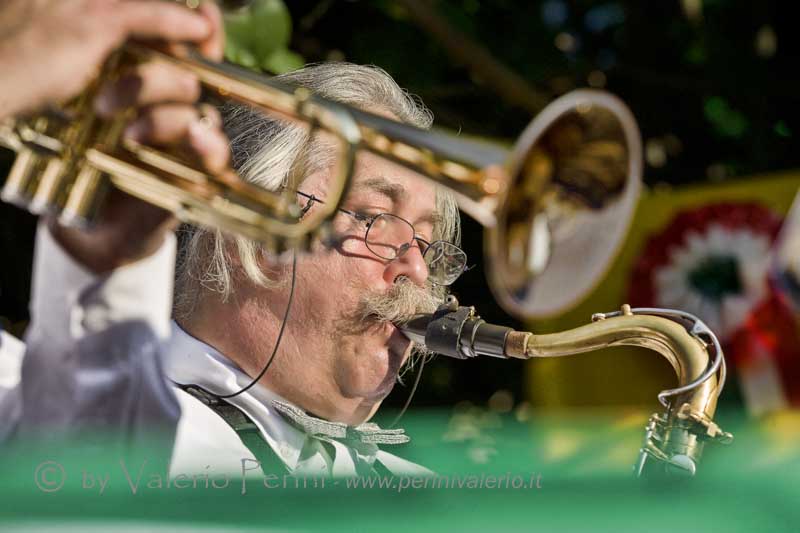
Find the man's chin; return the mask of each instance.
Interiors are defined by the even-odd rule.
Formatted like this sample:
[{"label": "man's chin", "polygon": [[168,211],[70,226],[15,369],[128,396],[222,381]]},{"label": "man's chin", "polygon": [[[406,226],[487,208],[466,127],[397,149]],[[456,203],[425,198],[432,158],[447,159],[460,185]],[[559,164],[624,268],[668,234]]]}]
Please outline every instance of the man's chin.
[{"label": "man's chin", "polygon": [[375,389],[369,394],[365,396],[364,400],[366,403],[378,405],[390,394],[394,387],[395,380],[388,380],[383,382]]},{"label": "man's chin", "polygon": [[360,366],[360,371],[351,366],[349,373],[352,378],[360,374],[360,379],[349,382],[356,387],[349,388],[352,396],[359,397],[366,403],[379,403],[389,395],[393,389],[401,368],[410,355],[412,344],[395,326],[387,322],[376,326],[366,335],[362,336],[358,339],[359,347],[353,351],[358,357],[350,360],[350,364]]},{"label": "man's chin", "polygon": [[389,325],[391,333],[389,337],[382,348],[386,350],[385,360],[387,364],[385,375],[382,380],[374,389],[368,398],[369,400],[379,402],[391,393],[396,383],[399,372],[411,353],[411,343],[393,326]]},{"label": "man's chin", "polygon": [[387,342],[388,350],[389,348],[390,361],[394,362],[396,360],[398,361],[397,370],[399,370],[408,359],[412,351],[413,344],[397,327],[392,324],[389,324],[391,333]]}]

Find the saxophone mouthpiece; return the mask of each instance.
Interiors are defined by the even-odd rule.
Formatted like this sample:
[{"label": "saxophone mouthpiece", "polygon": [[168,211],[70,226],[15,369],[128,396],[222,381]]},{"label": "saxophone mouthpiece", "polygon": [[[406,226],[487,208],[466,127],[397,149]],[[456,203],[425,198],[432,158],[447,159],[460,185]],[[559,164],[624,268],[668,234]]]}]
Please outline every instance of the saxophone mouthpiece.
[{"label": "saxophone mouthpiece", "polygon": [[458,306],[458,300],[450,294],[446,302],[439,307],[435,313],[420,316],[399,327],[409,339],[433,352],[459,359],[468,359],[480,356],[490,356],[500,358],[518,357],[519,350],[524,354],[525,341],[520,338],[529,334],[514,331],[510,328],[486,323],[477,314],[473,307]]}]

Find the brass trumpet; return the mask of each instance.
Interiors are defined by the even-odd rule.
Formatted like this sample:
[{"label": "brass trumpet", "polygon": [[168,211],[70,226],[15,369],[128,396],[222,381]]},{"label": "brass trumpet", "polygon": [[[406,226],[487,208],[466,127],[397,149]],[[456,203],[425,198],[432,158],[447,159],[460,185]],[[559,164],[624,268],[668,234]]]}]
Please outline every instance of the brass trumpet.
[{"label": "brass trumpet", "polygon": [[198,74],[206,90],[293,120],[305,120],[332,134],[340,154],[334,170],[337,177],[331,184],[334,198],[340,199],[346,190],[360,138],[358,128],[346,110],[300,89],[290,89],[231,66],[211,63],[192,51],[180,59],[151,46],[129,43],[108,60],[98,78],[78,97],[61,108],[48,110],[40,115],[0,123],[0,143],[19,153],[0,195],[3,200],[26,208],[35,214],[56,214],[64,225],[86,225],[95,217],[108,181],[121,190],[174,213],[184,221],[213,227],[261,241],[272,251],[305,247],[314,231],[320,231],[324,220],[335,213],[336,205],[325,205],[318,215],[301,218],[293,193],[267,191],[228,173],[216,176],[198,169],[176,155],[122,139],[123,127],[130,117],[124,114],[110,121],[100,120],[93,111],[93,102],[102,83],[118,75],[124,66],[139,61],[162,61],[179,64]]},{"label": "brass trumpet", "polygon": [[[0,143],[19,153],[0,196],[37,214],[56,213],[64,224],[87,224],[94,217],[108,181],[125,192],[173,212],[183,221],[214,227],[260,241],[270,250],[305,249],[312,238],[329,232],[329,221],[347,191],[357,150],[366,150],[404,165],[454,192],[461,209],[487,228],[485,239],[490,281],[497,298],[511,313],[524,317],[553,313],[571,304],[592,287],[614,255],[626,231],[640,186],[641,143],[634,119],[622,102],[605,92],[578,90],[553,102],[531,123],[511,152],[434,131],[426,131],[335,102],[232,65],[212,63],[191,50],[179,58],[152,46],[129,43],[109,60],[99,78],[82,95],[62,108],[0,125]],[[174,63],[195,74],[207,92],[257,108],[284,120],[300,122],[331,137],[339,154],[327,201],[315,214],[301,218],[295,195],[288,191],[267,191],[228,173],[220,176],[209,175],[176,156],[121,139],[126,116],[103,122],[91,110],[99,85],[132,61],[155,61]],[[577,251],[586,263],[576,266],[571,259]]]}]

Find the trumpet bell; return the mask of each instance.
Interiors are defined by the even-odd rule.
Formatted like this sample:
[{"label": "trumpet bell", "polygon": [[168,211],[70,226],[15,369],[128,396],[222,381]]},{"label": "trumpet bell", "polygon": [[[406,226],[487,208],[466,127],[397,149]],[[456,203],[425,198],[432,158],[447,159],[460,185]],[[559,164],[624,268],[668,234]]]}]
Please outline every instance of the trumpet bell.
[{"label": "trumpet bell", "polygon": [[609,267],[626,235],[641,188],[642,154],[640,134],[630,110],[617,98],[605,92],[579,89],[559,98],[541,112],[523,133],[512,152],[507,164],[510,181],[498,200],[497,223],[485,232],[485,243],[487,270],[495,296],[504,308],[520,318],[544,317],[558,313],[575,304],[595,287]]}]

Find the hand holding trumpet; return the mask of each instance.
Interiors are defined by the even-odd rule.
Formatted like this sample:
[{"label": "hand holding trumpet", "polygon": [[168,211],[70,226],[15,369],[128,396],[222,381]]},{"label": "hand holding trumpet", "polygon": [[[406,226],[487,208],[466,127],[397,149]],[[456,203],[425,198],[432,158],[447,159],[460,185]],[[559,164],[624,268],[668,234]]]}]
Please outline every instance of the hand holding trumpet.
[{"label": "hand holding trumpet", "polygon": [[[224,41],[220,11],[213,3],[206,3],[194,12],[174,3],[152,0],[10,0],[0,12],[0,64],[4,65],[0,85],[0,119],[56,105],[77,95],[94,78],[105,59],[127,39],[158,40],[170,43],[192,43],[205,57],[221,60]],[[202,114],[194,105],[200,95],[200,85],[194,76],[176,67],[154,62],[137,65],[103,87],[94,103],[96,114],[108,118],[125,109],[136,108],[136,116],[126,129],[126,135],[141,143],[179,148],[194,155],[208,172],[219,172],[227,167],[229,160],[227,140],[221,132],[219,116],[207,105]],[[174,218],[165,211],[115,191],[100,217],[99,223],[90,232],[50,225],[55,237],[74,258],[93,271],[104,272],[150,255],[161,245],[165,232],[174,226]]]}]

